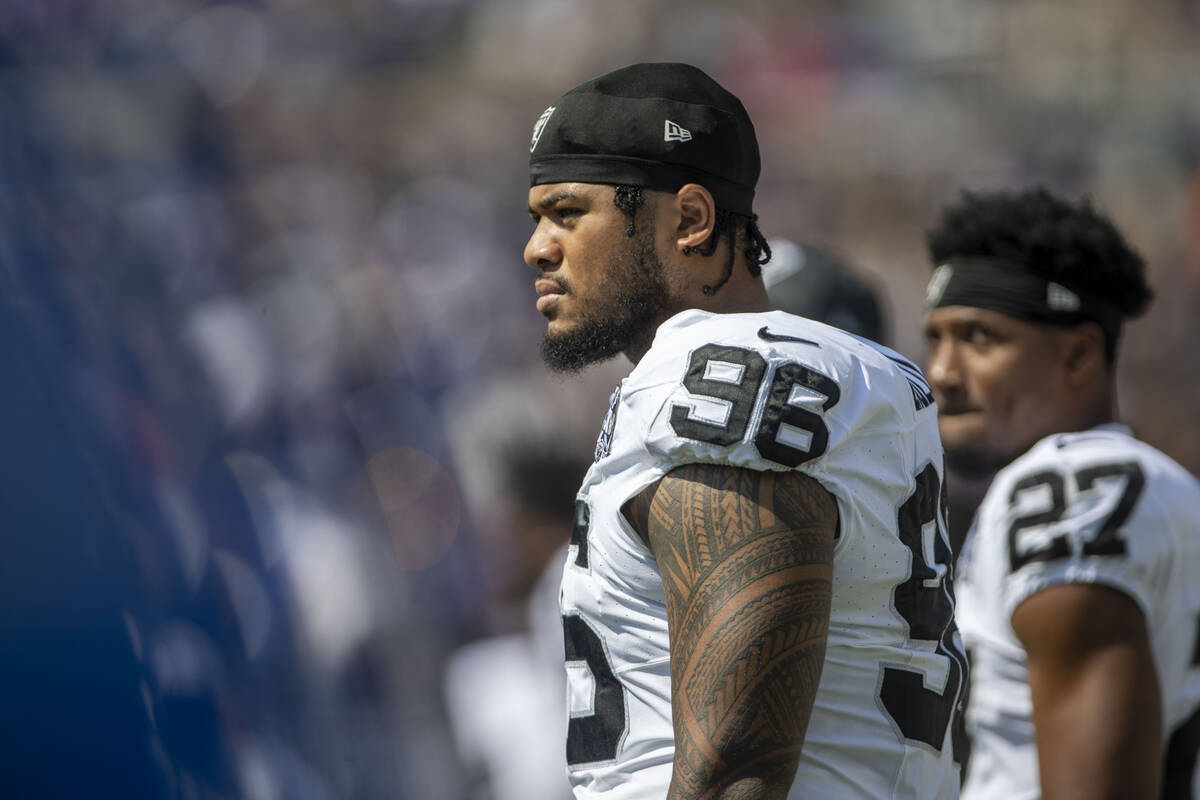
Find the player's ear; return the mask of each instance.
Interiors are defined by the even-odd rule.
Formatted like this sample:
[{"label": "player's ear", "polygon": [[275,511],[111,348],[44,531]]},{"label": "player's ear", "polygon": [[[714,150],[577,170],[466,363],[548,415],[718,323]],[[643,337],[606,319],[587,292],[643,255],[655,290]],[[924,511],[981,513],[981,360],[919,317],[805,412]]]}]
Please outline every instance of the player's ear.
[{"label": "player's ear", "polygon": [[1093,322],[1084,322],[1066,331],[1066,340],[1065,361],[1068,379],[1074,385],[1080,386],[1085,385],[1103,373],[1107,366],[1104,337],[1102,330],[1098,324]]},{"label": "player's ear", "polygon": [[702,246],[710,239],[716,224],[716,207],[711,192],[696,183],[687,183],[675,193],[675,202],[679,212],[679,221],[675,236],[675,247],[686,255],[691,250]]}]

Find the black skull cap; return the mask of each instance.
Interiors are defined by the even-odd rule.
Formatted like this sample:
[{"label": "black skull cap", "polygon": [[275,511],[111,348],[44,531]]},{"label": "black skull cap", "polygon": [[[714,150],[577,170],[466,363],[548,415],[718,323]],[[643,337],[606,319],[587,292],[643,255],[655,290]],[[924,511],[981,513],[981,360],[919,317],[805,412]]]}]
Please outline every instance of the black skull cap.
[{"label": "black skull cap", "polygon": [[750,217],[755,187],[760,171],[760,156],[753,124],[739,99],[694,65],[678,63],[639,63],[601,75],[565,93],[544,111],[534,126],[530,149],[530,185],[571,182],[633,185],[672,193],[688,182],[699,183],[711,192],[718,207]]}]

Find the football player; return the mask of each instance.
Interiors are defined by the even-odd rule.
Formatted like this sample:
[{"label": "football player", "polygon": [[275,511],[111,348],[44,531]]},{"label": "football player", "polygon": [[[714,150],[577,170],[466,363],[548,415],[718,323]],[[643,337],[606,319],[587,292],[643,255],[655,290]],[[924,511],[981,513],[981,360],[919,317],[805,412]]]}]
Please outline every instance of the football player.
[{"label": "football player", "polygon": [[697,67],[661,63],[631,65],[586,82],[555,100],[536,122],[531,143],[529,209],[535,226],[523,255],[536,272],[537,309],[549,320],[542,353],[550,367],[569,371],[623,352],[635,365],[614,391],[590,468],[576,499],[575,521],[561,588],[568,682],[567,768],[577,798],[785,798],[793,784],[807,797],[948,799],[958,793],[956,718],[967,670],[957,631],[942,492],[943,456],[930,389],[917,368],[887,348],[811,320],[770,309],[760,272],[770,253],[751,206],[760,166],[754,128],[741,102]]},{"label": "football player", "polygon": [[927,235],[935,269],[929,287],[925,331],[930,350],[928,372],[938,402],[941,432],[950,469],[974,476],[998,470],[981,503],[959,563],[959,624],[971,658],[972,674],[967,717],[972,746],[963,793],[964,799],[1196,797],[1196,757],[1200,739],[1200,485],[1183,468],[1118,424],[1113,370],[1123,321],[1142,312],[1151,298],[1141,259],[1108,219],[1085,202],[1073,203],[1038,188],[1019,192],[964,193]]}]

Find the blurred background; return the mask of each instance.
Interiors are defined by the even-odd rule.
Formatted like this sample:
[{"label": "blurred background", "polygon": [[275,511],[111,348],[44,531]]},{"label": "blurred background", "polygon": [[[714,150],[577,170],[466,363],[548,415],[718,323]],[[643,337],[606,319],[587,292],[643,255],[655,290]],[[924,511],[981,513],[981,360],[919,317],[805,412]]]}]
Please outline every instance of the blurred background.
[{"label": "blurred background", "polygon": [[1067,195],[1090,195],[1145,255],[1158,298],[1147,316],[1128,327],[1120,369],[1122,413],[1139,434],[1196,472],[1200,467],[1200,4],[1192,0],[846,0],[832,1],[522,0],[2,0],[0,10],[0,731],[2,797],[561,799],[561,645],[554,576],[572,521],[571,505],[623,361],[598,366],[571,380],[547,376],[537,356],[543,320],[520,252],[527,236],[527,148],[532,122],[560,92],[630,61],[677,60],[699,65],[741,97],[757,127],[764,165],[756,205],[762,226],[790,273],[819,262],[869,288],[877,336],[921,364],[920,310],[928,272],[922,232],[960,188],[1020,187],[1037,181]]}]

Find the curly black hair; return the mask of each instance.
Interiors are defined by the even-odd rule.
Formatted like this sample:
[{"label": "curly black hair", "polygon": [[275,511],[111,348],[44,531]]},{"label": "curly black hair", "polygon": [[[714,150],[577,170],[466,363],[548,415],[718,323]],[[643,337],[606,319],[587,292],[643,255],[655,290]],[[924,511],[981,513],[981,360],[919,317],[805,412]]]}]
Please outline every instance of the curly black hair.
[{"label": "curly black hair", "polygon": [[[757,215],[747,216],[734,213],[718,207],[712,233],[705,243],[693,251],[703,256],[713,256],[722,238],[728,236],[730,244],[725,273],[722,279],[714,287],[704,286],[704,292],[709,295],[715,294],[730,278],[734,266],[736,247],[740,240],[743,244],[743,251],[749,260],[748,268],[753,276],[761,275],[762,267],[771,260],[771,248],[757,225]],[[629,185],[615,185],[613,204],[629,216],[629,223],[624,235],[631,237],[635,234],[637,212],[645,204],[645,196],[641,187]]]},{"label": "curly black hair", "polygon": [[926,232],[927,245],[934,267],[952,257],[987,256],[1016,262],[1042,276],[1088,292],[1111,302],[1126,319],[1140,315],[1154,296],[1145,279],[1145,264],[1109,219],[1094,209],[1086,196],[1075,205],[1039,186],[1019,191],[963,192],[957,202],[946,207],[938,224]]}]

